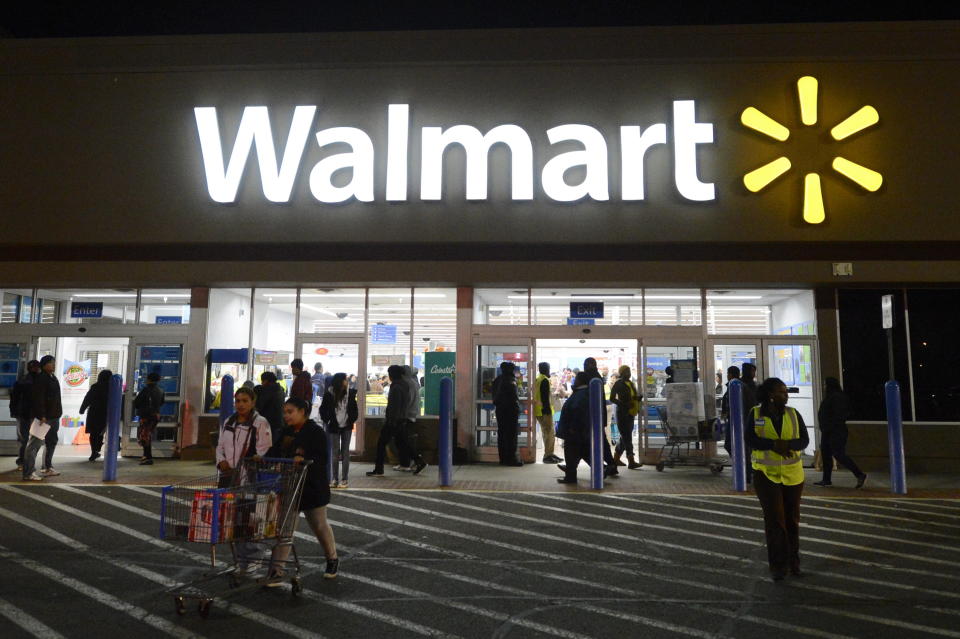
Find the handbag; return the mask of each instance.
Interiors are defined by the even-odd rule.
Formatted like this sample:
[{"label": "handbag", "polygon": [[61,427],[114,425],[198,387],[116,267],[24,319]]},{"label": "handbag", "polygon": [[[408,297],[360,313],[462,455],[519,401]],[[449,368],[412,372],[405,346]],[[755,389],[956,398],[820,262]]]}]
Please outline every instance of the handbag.
[{"label": "handbag", "polygon": [[29,433],[30,435],[39,439],[44,440],[51,427],[50,424],[47,423],[35,418],[30,425]]}]

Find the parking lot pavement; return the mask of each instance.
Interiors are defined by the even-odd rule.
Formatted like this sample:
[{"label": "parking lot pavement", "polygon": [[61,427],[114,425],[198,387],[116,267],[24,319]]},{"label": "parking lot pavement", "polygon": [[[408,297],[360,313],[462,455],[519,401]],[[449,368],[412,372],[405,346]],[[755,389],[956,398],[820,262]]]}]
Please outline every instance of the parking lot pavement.
[{"label": "parking lot pavement", "polygon": [[4,637],[110,636],[376,637],[604,637],[614,635],[653,637],[868,637],[960,637],[960,500],[805,496],[802,508],[802,553],[805,575],[776,585],[767,576],[759,507],[754,497],[737,495],[526,492],[350,489],[336,492],[328,511],[342,561],[338,579],[323,580],[321,549],[302,522],[295,538],[304,567],[303,593],[295,598],[289,588],[229,590],[226,577],[211,583],[211,593],[236,596],[216,599],[206,620],[192,606],[180,617],[166,589],[192,580],[209,568],[209,545],[159,540],[160,489],[141,485],[96,486],[52,483],[39,485],[0,484],[0,555],[6,573],[0,603]]}]

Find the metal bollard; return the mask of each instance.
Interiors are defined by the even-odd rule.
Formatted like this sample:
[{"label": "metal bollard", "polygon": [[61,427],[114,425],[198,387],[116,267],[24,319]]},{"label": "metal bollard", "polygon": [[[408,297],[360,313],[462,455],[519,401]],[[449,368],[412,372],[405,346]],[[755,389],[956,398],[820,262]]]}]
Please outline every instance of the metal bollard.
[{"label": "metal bollard", "polygon": [[738,379],[730,380],[728,387],[729,391],[730,428],[731,468],[733,479],[733,490],[744,493],[747,489],[746,484],[744,429],[745,414],[743,416],[743,406],[742,402],[743,386],[742,381]]},{"label": "metal bollard", "polygon": [[453,447],[452,434],[452,410],[453,382],[452,378],[445,377],[440,380],[440,411],[438,448],[439,486],[452,487],[452,451]]},{"label": "metal bollard", "polygon": [[219,412],[219,422],[221,427],[234,412],[234,380],[232,376],[228,374],[223,376],[221,382],[221,398]]},{"label": "metal bollard", "polygon": [[603,440],[602,431],[603,427],[602,414],[605,409],[604,400],[603,382],[599,379],[591,379],[589,387],[589,399],[591,434],[590,462],[591,468],[591,489],[599,490],[603,488],[604,471],[603,462]]},{"label": "metal bollard", "polygon": [[899,383],[894,380],[889,380],[885,386],[885,390],[888,430],[888,440],[891,483],[891,492],[895,494],[907,494],[903,438],[902,414]]},{"label": "metal bollard", "polygon": [[107,418],[107,427],[104,465],[102,481],[115,481],[117,477],[117,462],[119,443],[121,432],[121,411],[123,399],[122,377],[116,373],[111,379],[108,395]]}]

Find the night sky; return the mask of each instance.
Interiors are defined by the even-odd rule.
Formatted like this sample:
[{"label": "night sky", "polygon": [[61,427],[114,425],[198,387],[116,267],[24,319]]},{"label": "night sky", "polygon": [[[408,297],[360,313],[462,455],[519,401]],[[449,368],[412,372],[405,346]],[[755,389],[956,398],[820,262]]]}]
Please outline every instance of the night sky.
[{"label": "night sky", "polygon": [[857,21],[870,20],[929,20],[960,19],[960,8],[954,3],[925,2],[897,3],[885,8],[877,2],[686,2],[679,0],[648,1],[611,0],[594,2],[563,0],[456,0],[444,2],[433,0],[344,0],[340,2],[295,2],[290,0],[217,2],[213,1],[95,2],[42,0],[34,2],[3,3],[8,6],[0,11],[0,37],[11,38],[165,35],[233,33],[277,33],[429,29],[726,24]]}]

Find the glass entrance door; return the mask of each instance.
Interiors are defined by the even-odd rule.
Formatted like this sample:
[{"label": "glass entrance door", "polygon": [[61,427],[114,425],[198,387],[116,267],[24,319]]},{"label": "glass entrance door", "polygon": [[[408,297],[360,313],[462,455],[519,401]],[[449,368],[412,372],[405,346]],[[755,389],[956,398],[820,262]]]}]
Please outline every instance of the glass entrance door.
[{"label": "glass entrance door", "polygon": [[531,385],[535,376],[534,368],[531,364],[531,344],[529,339],[516,339],[499,343],[477,344],[475,388],[475,409],[476,419],[474,444],[476,448],[475,458],[479,461],[495,461],[499,460],[497,426],[492,391],[493,383],[499,372],[501,363],[508,361],[516,364],[518,389],[521,405],[518,433],[518,451],[521,459],[526,463],[533,463],[536,453],[536,436],[533,430]]},{"label": "glass entrance door", "polygon": [[800,413],[809,432],[810,444],[805,452],[812,455],[815,449],[815,430],[816,409],[820,394],[819,366],[815,339],[806,339],[791,337],[782,339],[771,338],[762,340],[764,357],[761,380],[770,377],[778,377],[785,383],[789,392],[788,405],[793,407]]},{"label": "glass entrance door", "polygon": [[122,430],[121,451],[122,456],[140,456],[143,450],[137,439],[138,417],[133,407],[134,398],[146,384],[149,375],[154,372],[160,377],[158,384],[165,394],[165,401],[160,410],[160,420],[155,433],[152,450],[154,457],[172,457],[178,444],[181,421],[183,342],[179,340],[134,340],[131,345],[132,365],[129,373],[124,377],[125,403],[125,424]]},{"label": "glass entrance door", "polygon": [[19,449],[17,437],[17,419],[9,414],[10,393],[19,376],[25,372],[25,365],[27,358],[28,347],[26,343],[12,342],[2,342],[0,346],[0,454],[17,455]]},{"label": "glass entrance door", "polygon": [[296,354],[304,363],[304,370],[311,374],[314,396],[312,416],[319,421],[318,413],[323,394],[331,382],[334,375],[338,373],[346,374],[350,388],[357,389],[357,399],[359,411],[358,422],[355,426],[354,436],[351,442],[351,452],[362,451],[364,417],[369,403],[386,406],[386,396],[381,392],[373,394],[366,384],[365,347],[365,340],[356,338],[328,338],[312,335],[299,341],[295,350]]},{"label": "glass entrance door", "polygon": [[675,339],[643,338],[642,343],[642,371],[637,383],[644,399],[641,410],[640,441],[641,454],[650,462],[655,460],[665,440],[665,432],[662,421],[667,405],[668,385],[674,383],[694,383],[701,382],[701,346],[691,340]]}]

